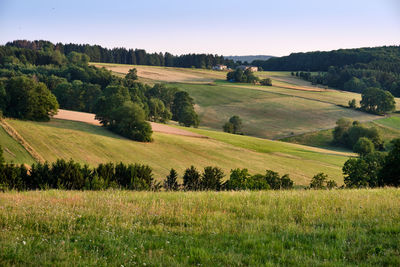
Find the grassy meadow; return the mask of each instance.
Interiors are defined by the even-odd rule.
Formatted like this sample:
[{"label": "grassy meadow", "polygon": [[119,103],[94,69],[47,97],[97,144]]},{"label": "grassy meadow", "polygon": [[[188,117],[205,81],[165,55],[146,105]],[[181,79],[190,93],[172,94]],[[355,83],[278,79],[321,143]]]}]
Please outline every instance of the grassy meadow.
[{"label": "grassy meadow", "polygon": [[168,174],[170,168],[175,168],[181,176],[184,170],[192,165],[200,169],[206,166],[217,166],[223,169],[227,176],[232,168],[248,168],[251,173],[264,173],[266,169],[271,169],[282,174],[288,173],[297,185],[308,185],[312,176],[319,172],[324,172],[340,184],[344,182],[341,170],[344,162],[353,154],[315,148],[246,136],[235,135],[202,129],[184,128],[204,136],[206,138],[200,138],[159,133],[153,133],[154,142],[150,143],[135,142],[121,137],[101,127],[79,122],[53,119],[49,122],[37,122],[14,120],[6,120],[45,160],[52,162],[58,158],[73,159],[82,163],[87,163],[93,166],[103,162],[110,162],[140,163],[150,165],[153,169],[156,179],[161,180]]},{"label": "grassy meadow", "polygon": [[216,192],[189,192],[167,193],[116,191],[85,192],[73,191],[56,191],[8,192],[0,195],[0,265],[42,266],[252,266],[300,265],[305,266],[400,266],[400,189],[379,189],[312,191]]},{"label": "grassy meadow", "polygon": [[222,126],[232,115],[239,115],[243,120],[245,134],[257,137],[273,139],[279,139],[310,132],[333,128],[337,120],[342,117],[348,117],[361,121],[371,121],[380,117],[342,107],[347,105],[351,99],[361,100],[360,94],[316,87],[305,81],[291,76],[289,72],[259,72],[255,74],[261,78],[270,77],[274,86],[270,87],[247,84],[230,83],[225,80],[227,71],[216,71],[201,69],[194,69],[128,65],[91,63],[97,66],[105,67],[118,75],[124,75],[130,68],[137,68],[139,80],[152,84],[159,82],[164,82],[171,86],[176,87],[187,92],[193,97],[196,104],[196,108],[201,120],[200,126],[220,131],[222,130]]}]

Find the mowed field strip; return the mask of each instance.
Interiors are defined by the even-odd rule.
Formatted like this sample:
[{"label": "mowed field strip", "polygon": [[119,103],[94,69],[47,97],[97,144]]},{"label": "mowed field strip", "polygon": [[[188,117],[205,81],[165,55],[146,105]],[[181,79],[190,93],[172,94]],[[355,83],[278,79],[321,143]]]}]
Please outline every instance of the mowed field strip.
[{"label": "mowed field strip", "polygon": [[[363,122],[371,121],[382,117],[342,107],[347,105],[350,100],[355,99],[359,102],[361,98],[361,94],[317,87],[306,81],[291,76],[289,72],[259,72],[255,74],[261,78],[270,77],[273,81],[273,87],[245,84],[225,82],[226,72],[207,70],[161,67],[114,64],[103,64],[91,63],[98,66],[106,67],[112,71],[126,74],[130,68],[137,68],[139,77],[144,78],[150,83],[165,82],[170,86],[186,91],[193,97],[196,104],[196,110],[200,116],[201,126],[220,131],[222,130],[222,126],[232,115],[239,115],[243,121],[243,130],[245,134],[257,137],[273,139],[278,139],[321,130],[334,128],[338,118],[347,117]],[[400,99],[396,99],[398,108],[400,108]],[[154,74],[150,75],[142,73],[145,71]],[[197,76],[192,80],[191,75]]]},{"label": "mowed field strip", "polygon": [[[267,168],[283,174],[288,173],[297,184],[304,185],[308,184],[313,175],[319,172],[324,172],[339,183],[343,184],[342,167],[344,162],[353,154],[315,148],[246,136],[242,136],[207,130],[190,128],[189,131],[209,138],[195,138],[187,136],[154,132],[153,136],[154,141],[150,143],[144,143],[132,141],[112,133],[104,128],[86,123],[66,120],[53,119],[49,122],[38,122],[11,120],[6,120],[46,161],[53,162],[60,157],[67,160],[71,159],[94,166],[100,163],[110,162],[140,163],[149,165],[154,169],[155,178],[159,180],[164,179],[171,168],[176,169],[181,176],[184,170],[192,165],[200,169],[206,166],[219,166],[228,176],[232,168],[248,168],[251,173],[264,173]],[[184,127],[172,126],[178,128]]]}]

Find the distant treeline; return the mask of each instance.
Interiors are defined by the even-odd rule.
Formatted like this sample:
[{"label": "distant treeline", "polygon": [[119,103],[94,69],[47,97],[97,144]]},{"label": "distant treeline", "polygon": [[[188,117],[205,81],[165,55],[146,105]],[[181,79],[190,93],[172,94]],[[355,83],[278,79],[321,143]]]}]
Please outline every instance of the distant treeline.
[{"label": "distant treeline", "polygon": [[395,96],[400,97],[400,46],[384,46],[384,47],[349,49],[343,49],[326,52],[322,52],[294,53],[288,56],[272,58],[266,61],[258,60],[253,61],[252,64],[256,66],[261,67],[265,70],[278,71],[304,71],[309,73],[300,77],[316,84],[321,84],[336,88],[342,89],[347,91],[360,92],[369,87],[377,87],[389,91]]},{"label": "distant treeline", "polygon": [[54,44],[48,41],[39,40],[33,41],[21,40],[17,40],[12,42],[8,42],[5,46],[12,47],[25,48],[33,50],[41,50],[46,51],[53,50],[58,51],[66,56],[71,52],[76,52],[83,53],[89,56],[91,62],[113,63],[139,65],[164,66],[170,67],[197,68],[211,68],[218,64],[222,64],[230,66],[235,66],[234,60],[226,59],[222,56],[207,54],[187,54],[178,56],[167,53],[148,53],[142,49],[136,49],[116,48],[110,49],[102,47],[98,45],[80,44],[64,44],[60,43]]},{"label": "distant treeline", "polygon": [[58,107],[77,111],[94,112],[103,125],[116,133],[137,141],[151,141],[151,127],[145,120],[160,122],[165,122],[172,118],[185,126],[196,126],[200,123],[198,117],[194,110],[194,102],[187,92],[159,84],[152,86],[137,82],[137,74],[135,69],[130,70],[128,74],[123,78],[112,75],[108,70],[88,65],[89,57],[85,54],[72,51],[66,56],[57,50],[44,48],[37,50],[7,46],[0,46],[0,111],[6,116],[30,120],[49,120],[49,116],[57,112]]}]

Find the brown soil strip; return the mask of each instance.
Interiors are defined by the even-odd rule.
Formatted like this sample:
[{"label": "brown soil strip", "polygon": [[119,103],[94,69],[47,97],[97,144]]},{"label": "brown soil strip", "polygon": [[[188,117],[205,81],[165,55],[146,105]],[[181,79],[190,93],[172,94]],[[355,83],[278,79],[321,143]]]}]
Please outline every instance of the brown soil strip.
[{"label": "brown soil strip", "polygon": [[33,147],[31,147],[29,143],[25,141],[25,139],[11,126],[4,120],[2,119],[0,119],[0,124],[5,131],[15,140],[25,148],[28,153],[32,156],[35,161],[43,163],[45,162],[44,158],[39,154],[35,151]]},{"label": "brown soil strip", "polygon": [[[67,120],[83,122],[94,125],[100,126],[100,122],[95,119],[95,114],[67,110],[59,109],[58,114],[53,116],[53,118]],[[208,138],[202,135],[181,129],[169,126],[165,124],[150,122],[153,131],[162,133],[178,135],[193,137],[202,138]]]}]

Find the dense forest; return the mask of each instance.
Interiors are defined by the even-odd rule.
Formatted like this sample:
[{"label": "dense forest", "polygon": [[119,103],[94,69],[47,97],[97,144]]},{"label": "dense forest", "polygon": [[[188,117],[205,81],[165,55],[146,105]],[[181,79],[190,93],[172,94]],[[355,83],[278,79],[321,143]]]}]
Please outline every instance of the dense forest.
[{"label": "dense forest", "polygon": [[60,108],[78,111],[93,112],[105,127],[126,137],[139,141],[151,141],[151,126],[145,121],[165,122],[172,118],[182,125],[196,127],[199,123],[198,117],[194,110],[194,101],[187,93],[174,88],[167,88],[159,83],[153,86],[146,85],[137,81],[136,69],[132,69],[124,78],[116,77],[104,68],[98,68],[88,65],[89,57],[85,54],[74,52],[65,55],[53,47],[37,49],[20,48],[9,46],[0,46],[0,110],[5,116],[31,120],[46,120]]},{"label": "dense forest", "polygon": [[142,49],[136,49],[116,48],[110,49],[102,47],[98,45],[80,44],[64,44],[60,43],[54,44],[48,41],[39,40],[33,41],[21,40],[17,40],[12,42],[9,42],[5,45],[9,47],[26,48],[32,50],[43,50],[41,51],[53,50],[58,51],[62,54],[67,55],[72,52],[77,52],[87,54],[91,62],[113,63],[139,65],[164,66],[170,67],[199,68],[207,68],[209,69],[218,64],[224,64],[230,66],[235,66],[234,60],[226,59],[222,56],[207,54],[187,54],[178,56],[167,53],[148,53]]},{"label": "dense forest", "polygon": [[400,97],[400,46],[384,46],[384,47],[349,49],[343,49],[326,52],[322,52],[294,53],[288,56],[276,58],[272,58],[266,61],[258,60],[253,61],[252,64],[256,66],[261,67],[265,70],[278,71],[304,71],[307,73],[300,77],[316,84],[321,84],[348,91],[358,92],[360,93],[369,87],[374,87],[390,91],[395,97]]}]

